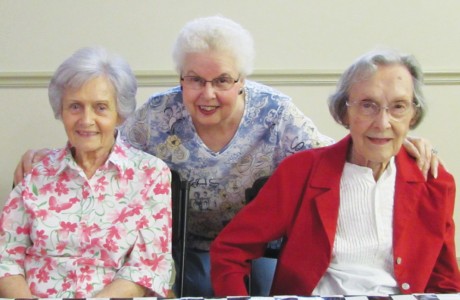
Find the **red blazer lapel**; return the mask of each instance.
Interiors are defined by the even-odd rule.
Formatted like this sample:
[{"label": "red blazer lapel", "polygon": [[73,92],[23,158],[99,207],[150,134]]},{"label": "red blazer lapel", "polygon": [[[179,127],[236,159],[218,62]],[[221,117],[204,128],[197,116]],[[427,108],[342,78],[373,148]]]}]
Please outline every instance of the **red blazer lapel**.
[{"label": "red blazer lapel", "polygon": [[[312,174],[312,179],[308,188],[306,189],[313,190],[316,195],[314,201],[317,207],[317,211],[329,240],[331,252],[335,237],[340,201],[340,182],[344,167],[349,146],[352,140],[349,135],[337,143],[328,147],[321,155],[316,162]],[[309,191],[305,194],[308,198]]]}]

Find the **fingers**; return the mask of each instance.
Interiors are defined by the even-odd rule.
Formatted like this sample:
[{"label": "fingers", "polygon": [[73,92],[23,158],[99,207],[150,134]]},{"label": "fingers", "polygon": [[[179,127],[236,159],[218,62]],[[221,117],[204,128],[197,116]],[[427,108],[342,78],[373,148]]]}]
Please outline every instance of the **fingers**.
[{"label": "fingers", "polygon": [[21,159],[16,168],[14,174],[14,178],[13,180],[15,185],[22,181],[22,180],[25,176],[25,175],[31,171],[34,164],[42,160],[47,154],[50,150],[45,148],[46,149],[34,150],[29,150],[22,155]]},{"label": "fingers", "polygon": [[14,185],[17,185],[30,170],[31,170],[33,162],[33,159],[35,155],[35,151],[33,150],[29,150],[23,154],[15,170],[14,175]]},{"label": "fingers", "polygon": [[431,162],[430,163],[431,168],[431,173],[434,178],[437,178],[438,176],[438,170],[439,164],[441,164],[442,163],[440,159],[437,154],[437,150],[436,152],[432,152]]},{"label": "fingers", "polygon": [[[431,143],[427,140],[422,138],[412,137],[407,137],[404,143],[404,146],[411,156],[413,156],[416,160],[417,164],[426,180],[428,177],[428,172],[431,170],[432,175],[436,178],[437,176],[437,157],[434,158],[432,157],[437,155],[432,155],[433,149]],[[435,169],[431,168],[436,165]]]}]

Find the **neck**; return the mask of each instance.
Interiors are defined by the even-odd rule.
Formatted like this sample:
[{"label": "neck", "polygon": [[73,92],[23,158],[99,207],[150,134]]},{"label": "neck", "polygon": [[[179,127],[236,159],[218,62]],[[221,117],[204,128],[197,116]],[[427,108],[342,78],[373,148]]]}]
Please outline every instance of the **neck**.
[{"label": "neck", "polygon": [[72,153],[75,160],[77,164],[81,167],[88,179],[89,179],[94,175],[98,168],[99,168],[105,163],[109,156],[111,148],[109,151],[102,151],[86,153],[84,152],[80,153],[74,148],[72,148]]},{"label": "neck", "polygon": [[353,152],[352,147],[350,147],[349,152],[347,156],[347,161],[353,164],[361,166],[370,168],[372,170],[374,179],[376,182],[384,172],[388,166],[389,165],[389,161],[385,162],[377,162],[371,161],[365,158],[361,157],[360,158]]}]

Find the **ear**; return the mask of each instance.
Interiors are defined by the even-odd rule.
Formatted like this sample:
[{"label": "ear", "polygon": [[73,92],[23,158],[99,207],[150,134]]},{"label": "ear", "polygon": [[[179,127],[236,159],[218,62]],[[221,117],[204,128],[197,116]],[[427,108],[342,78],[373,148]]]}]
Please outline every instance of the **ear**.
[{"label": "ear", "polygon": [[344,115],[342,120],[342,124],[345,128],[349,129],[349,124],[348,109],[345,113],[345,115]]},{"label": "ear", "polygon": [[415,125],[417,118],[417,112],[419,111],[415,111],[414,110],[413,115],[410,121],[410,128],[413,128],[414,124]]}]

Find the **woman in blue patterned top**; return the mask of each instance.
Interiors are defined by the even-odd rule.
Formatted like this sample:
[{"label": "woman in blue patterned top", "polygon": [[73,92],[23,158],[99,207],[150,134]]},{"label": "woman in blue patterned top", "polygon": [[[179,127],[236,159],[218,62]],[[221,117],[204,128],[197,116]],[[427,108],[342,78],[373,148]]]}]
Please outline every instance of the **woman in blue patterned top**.
[{"label": "woman in blue patterned top", "polygon": [[[271,174],[283,158],[301,150],[320,147],[331,144],[333,140],[321,134],[310,119],[305,116],[291,101],[289,97],[274,89],[246,79],[252,72],[254,56],[253,40],[249,32],[233,21],[219,16],[195,19],[186,24],[177,37],[173,51],[173,57],[180,80],[180,85],[164,92],[154,95],[125,123],[121,133],[130,144],[160,158],[191,183],[189,205],[187,254],[184,296],[213,297],[209,273],[209,245],[222,229],[245,204],[244,191],[259,177]],[[268,295],[275,263],[269,259],[261,259],[253,265],[252,289],[255,294]],[[423,144],[418,148],[422,150],[429,145]]]}]

